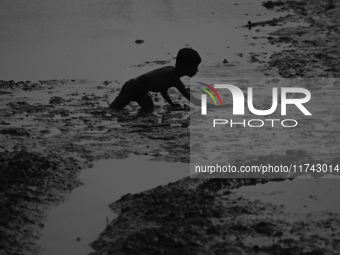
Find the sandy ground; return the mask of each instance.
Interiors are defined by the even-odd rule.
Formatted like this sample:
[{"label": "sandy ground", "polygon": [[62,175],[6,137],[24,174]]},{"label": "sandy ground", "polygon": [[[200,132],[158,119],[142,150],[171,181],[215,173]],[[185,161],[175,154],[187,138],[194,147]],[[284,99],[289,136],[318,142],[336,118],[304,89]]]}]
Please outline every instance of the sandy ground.
[{"label": "sandy ground", "polygon": [[[152,95],[158,107],[153,115],[144,115],[138,112],[138,105],[132,104],[125,111],[117,113],[106,109],[111,97],[119,92],[122,84],[116,81],[95,82],[84,80],[47,80],[38,82],[22,81],[0,81],[0,130],[1,202],[0,247],[3,254],[15,254],[34,253],[37,249],[35,242],[43,225],[47,206],[61,202],[69,192],[80,184],[77,180],[77,171],[91,166],[94,160],[113,158],[125,158],[132,154],[153,156],[155,160],[189,162],[189,136],[188,132],[190,109],[175,90],[172,94],[185,107],[180,111],[171,111],[159,95]],[[313,214],[291,214],[272,204],[237,197],[230,191],[243,185],[252,185],[269,180],[247,179],[204,180],[188,178],[135,195],[126,195],[110,205],[120,215],[113,221],[93,244],[94,254],[339,254],[340,250],[340,216],[335,213],[324,212]],[[249,25],[245,24],[245,29],[259,29],[263,26],[277,25],[288,21],[305,21],[309,27],[282,28],[267,37],[270,44],[289,43],[289,47],[271,57],[267,64],[255,52],[250,61],[258,64],[258,73],[270,76],[293,77],[339,77],[339,5],[338,1],[291,1],[274,3],[270,1],[264,6],[280,10],[294,9],[294,13],[282,19]],[[274,156],[281,160],[289,159],[298,162],[301,154],[293,152],[288,155]],[[225,72],[225,64],[208,68],[204,72],[214,72],[218,74]],[[262,158],[270,161],[272,156]],[[165,63],[154,63],[155,67]],[[332,161],[339,162],[334,155]]]}]

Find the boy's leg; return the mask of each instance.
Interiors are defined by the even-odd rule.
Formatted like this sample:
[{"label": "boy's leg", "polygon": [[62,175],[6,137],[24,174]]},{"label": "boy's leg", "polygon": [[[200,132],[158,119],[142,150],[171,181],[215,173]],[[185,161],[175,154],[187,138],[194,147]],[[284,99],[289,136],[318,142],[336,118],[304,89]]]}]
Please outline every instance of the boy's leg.
[{"label": "boy's leg", "polygon": [[112,109],[122,109],[128,104],[131,102],[132,98],[130,95],[130,93],[129,84],[132,82],[128,81],[123,86],[119,94],[115,99],[110,105],[109,107]]},{"label": "boy's leg", "polygon": [[118,110],[123,109],[126,105],[130,103],[131,99],[130,96],[127,95],[123,93],[120,93],[110,105],[109,107],[112,109],[114,109]]},{"label": "boy's leg", "polygon": [[138,96],[138,100],[137,98],[136,101],[141,107],[143,111],[153,111],[154,109],[154,104],[152,99],[149,93],[143,93],[143,94]]}]

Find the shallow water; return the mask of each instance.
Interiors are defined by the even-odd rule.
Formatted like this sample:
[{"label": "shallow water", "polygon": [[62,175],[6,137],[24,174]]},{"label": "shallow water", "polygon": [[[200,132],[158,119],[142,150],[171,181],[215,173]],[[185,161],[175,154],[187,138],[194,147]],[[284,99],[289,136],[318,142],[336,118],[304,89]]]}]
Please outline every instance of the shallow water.
[{"label": "shallow water", "polygon": [[271,182],[254,186],[244,186],[234,192],[239,195],[251,199],[258,199],[262,201],[279,205],[283,205],[284,211],[292,213],[306,213],[321,212],[325,211],[329,212],[340,213],[340,199],[338,194],[340,193],[340,177],[328,176],[320,179],[308,178],[297,178],[291,181],[288,180],[283,182]]},{"label": "shallow water", "polygon": [[[91,0],[57,1],[45,1],[41,0],[29,1],[20,0],[16,1],[4,0],[0,2],[0,55],[3,59],[0,63],[0,78],[17,80],[36,79],[86,78],[95,80],[114,79],[122,81],[156,67],[151,64],[140,67],[135,67],[147,61],[164,60],[173,64],[173,59],[180,48],[189,45],[199,51],[203,59],[202,65],[206,66],[216,62],[220,63],[226,58],[230,62],[246,62],[245,58],[238,57],[235,53],[248,53],[252,51],[269,53],[279,49],[267,43],[267,39],[256,39],[256,46],[252,37],[258,37],[267,36],[266,32],[276,30],[276,26],[250,30],[240,27],[250,20],[254,22],[268,20],[285,14],[263,9],[262,0],[218,1],[201,0],[197,1],[190,0],[185,2],[178,0],[165,1],[109,0],[95,1]],[[142,44],[135,44],[136,39],[145,40]]]},{"label": "shallow water", "polygon": [[140,156],[133,156],[126,159],[121,159],[103,160],[96,162],[93,168],[83,170],[80,175],[80,180],[85,184],[74,190],[65,202],[51,209],[42,232],[42,236],[38,243],[42,248],[41,254],[56,255],[64,254],[83,255],[92,251],[89,245],[105,229],[106,223],[111,221],[116,215],[109,209],[108,205],[122,196],[128,193],[135,193],[150,189],[160,185],[175,181],[189,175],[189,169],[187,164],[149,161],[150,157]]}]

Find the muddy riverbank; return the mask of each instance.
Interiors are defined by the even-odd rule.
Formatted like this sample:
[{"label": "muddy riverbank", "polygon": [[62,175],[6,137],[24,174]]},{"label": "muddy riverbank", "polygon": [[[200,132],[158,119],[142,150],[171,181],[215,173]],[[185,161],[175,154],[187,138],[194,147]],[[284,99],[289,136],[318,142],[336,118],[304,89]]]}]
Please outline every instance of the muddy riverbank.
[{"label": "muddy riverbank", "polygon": [[340,224],[339,213],[330,212],[295,214],[284,212],[282,206],[250,199],[236,194],[233,190],[243,185],[256,185],[256,180],[225,179],[202,182],[187,179],[154,189],[143,193],[132,195],[126,195],[111,205],[112,209],[119,213],[119,217],[113,221],[92,245],[98,251],[91,254],[337,254],[339,250],[339,241],[338,237]]},{"label": "muddy riverbank", "polygon": [[[127,158],[132,154],[152,156],[153,160],[189,163],[189,122],[190,108],[185,100],[173,89],[172,96],[185,107],[180,111],[172,111],[158,94],[152,95],[157,105],[155,113],[146,116],[138,112],[138,105],[132,104],[123,112],[114,112],[107,109],[109,103],[120,90],[122,82],[114,80],[97,82],[79,79],[67,80],[13,81],[0,81],[0,141],[1,209],[0,248],[4,254],[16,254],[35,253],[38,249],[36,242],[44,225],[47,207],[64,201],[71,190],[81,185],[77,179],[80,169],[91,167],[93,161],[114,158],[118,159]],[[185,178],[185,179],[138,194],[127,194],[109,206],[120,215],[113,220],[97,240],[93,242],[94,254],[302,254],[338,254],[340,247],[340,216],[335,213],[323,212],[293,215],[283,211],[280,206],[236,196],[232,190],[243,185],[254,185],[268,180],[242,179],[206,180]],[[257,23],[246,20],[244,29],[261,30],[262,26],[282,25],[286,22],[297,21],[305,22],[308,26],[279,29],[267,37],[268,44],[289,46],[271,56],[267,63],[256,51],[246,60],[257,66],[257,72],[268,76],[295,77],[339,77],[340,72],[339,65],[339,15],[340,9],[338,1],[307,1],[293,1],[267,2],[263,7],[279,11],[292,11],[291,15],[276,21]],[[202,74],[249,73],[249,68],[240,70],[234,63],[222,63],[223,55],[220,63],[202,68]],[[285,160],[286,155],[267,156],[268,160]],[[157,62],[155,67],[165,63]],[[339,158],[333,158],[335,164]]]},{"label": "muddy riverbank", "polygon": [[35,243],[40,236],[40,231],[44,226],[47,206],[54,206],[63,201],[72,190],[82,184],[76,179],[80,169],[90,168],[95,160],[114,158],[119,159],[126,158],[133,154],[150,156],[157,160],[163,160],[171,162],[188,162],[188,119],[182,119],[189,111],[173,112],[164,105],[159,114],[145,116],[138,113],[137,105],[132,105],[130,110],[118,113],[107,110],[107,96],[120,88],[108,87],[105,82],[101,84],[79,80],[50,80],[33,83],[27,82],[1,81],[1,87],[2,98],[0,113],[1,117],[0,130],[1,201],[2,205],[1,220],[1,248],[5,254],[19,254],[25,252],[36,252],[38,248]]},{"label": "muddy riverbank", "polygon": [[268,64],[269,69],[277,71],[280,76],[285,78],[298,77],[310,78],[319,77],[339,77],[340,69],[340,64],[339,57],[340,53],[339,44],[339,24],[340,20],[339,15],[339,10],[340,2],[335,0],[327,1],[299,1],[275,2],[280,4],[267,5],[267,7],[273,8],[279,10],[293,9],[295,14],[286,18],[286,20],[294,20],[298,19],[307,22],[309,25],[305,27],[295,28],[283,28],[271,33],[268,38],[271,44],[282,43],[290,43],[289,47],[278,53],[272,55]]},{"label": "muddy riverbank", "polygon": [[[128,194],[111,204],[111,209],[119,213],[118,218],[112,221],[92,247],[97,251],[92,254],[338,254],[340,250],[340,216],[338,212],[308,210],[302,213],[292,213],[284,210],[284,205],[276,205],[259,200],[251,200],[246,197],[236,195],[233,190],[243,185],[255,185],[259,180],[244,179],[200,180],[187,178],[177,182],[141,193],[132,195]],[[339,77],[339,22],[340,5],[338,1],[284,1],[274,2],[270,1],[263,4],[267,8],[279,10],[294,10],[293,14],[283,18],[280,22],[298,21],[307,22],[307,26],[280,29],[268,36],[270,44],[289,44],[282,51],[271,56],[269,62],[258,68],[268,76],[295,77]],[[284,155],[268,156],[269,162],[284,161]],[[338,164],[340,158],[334,157],[331,162]],[[257,25],[276,24],[279,22],[265,22]],[[245,27],[256,29],[249,21]],[[299,160],[298,151],[291,151]],[[308,199],[319,199],[311,194]],[[256,56],[250,60],[259,62]],[[279,180],[287,183],[291,180]],[[301,203],[300,207],[307,206]],[[270,157],[276,158],[271,161]]]}]

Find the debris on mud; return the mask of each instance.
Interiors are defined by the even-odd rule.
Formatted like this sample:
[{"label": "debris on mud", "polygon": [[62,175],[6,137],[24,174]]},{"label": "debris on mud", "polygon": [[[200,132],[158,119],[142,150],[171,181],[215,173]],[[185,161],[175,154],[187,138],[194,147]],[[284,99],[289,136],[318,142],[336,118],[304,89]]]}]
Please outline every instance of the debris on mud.
[{"label": "debris on mud", "polygon": [[264,2],[263,5],[265,8],[272,9],[276,7],[283,6],[284,6],[284,3],[283,2],[279,2],[267,1],[268,2]]},{"label": "debris on mud", "polygon": [[286,22],[286,20],[291,16],[285,16],[287,17],[275,18],[271,20],[266,21],[254,22],[248,21],[248,23],[242,27],[245,27],[249,29],[260,26],[262,27],[267,26],[283,26]]},{"label": "debris on mud", "polygon": [[140,44],[144,43],[144,40],[137,39],[135,42],[136,44]]}]

